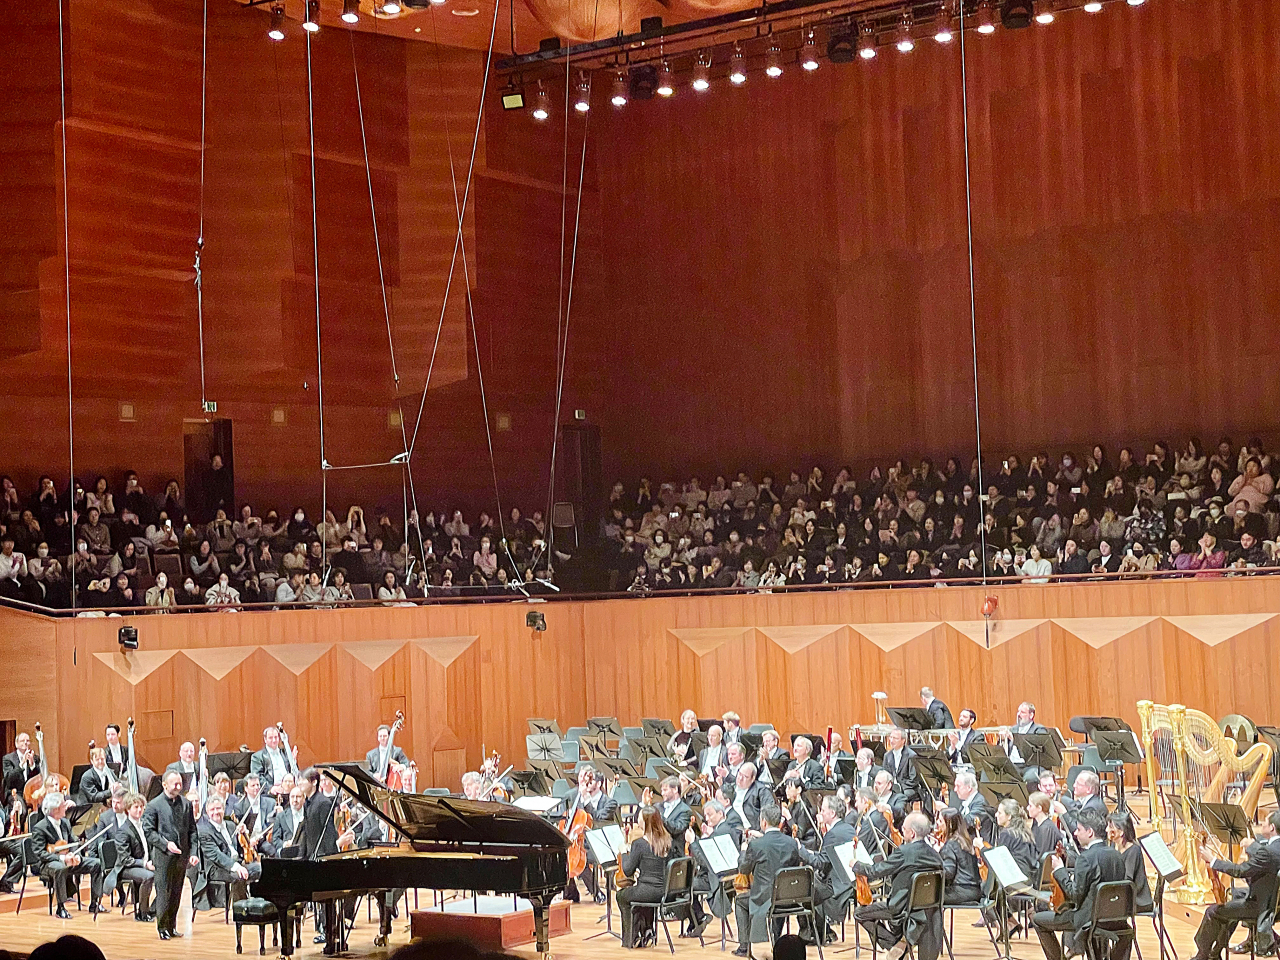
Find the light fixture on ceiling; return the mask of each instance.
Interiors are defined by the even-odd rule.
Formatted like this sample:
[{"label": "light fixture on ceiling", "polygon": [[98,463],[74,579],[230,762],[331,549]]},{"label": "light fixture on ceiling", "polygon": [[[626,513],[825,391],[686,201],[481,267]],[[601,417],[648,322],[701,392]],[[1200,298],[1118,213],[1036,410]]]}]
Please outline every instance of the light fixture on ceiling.
[{"label": "light fixture on ceiling", "polygon": [[343,0],[343,12],[340,19],[349,24],[356,24],[359,20],[359,0]]},{"label": "light fixture on ceiling", "polygon": [[320,7],[319,0],[307,0],[305,18],[302,24],[303,29],[309,32],[314,33],[320,29],[319,10]]},{"label": "light fixture on ceiling", "polygon": [[284,27],[285,17],[284,7],[282,3],[277,3],[272,6],[271,11],[271,22],[267,37],[274,41],[283,41],[285,37]]},{"label": "light fixture on ceiling", "polygon": [[1102,11],[1103,7],[1103,3],[1098,0],[1090,0],[1083,5],[1083,10],[1088,13],[1097,13]]},{"label": "light fixture on ceiling", "polygon": [[951,42],[953,38],[951,15],[948,2],[944,2],[940,7],[934,29],[933,36],[936,42],[943,44]]},{"label": "light fixture on ceiling", "polygon": [[590,75],[584,71],[580,72],[577,87],[577,92],[574,103],[574,108],[578,113],[586,114],[590,108]]},{"label": "light fixture on ceiling", "polygon": [[806,38],[801,48],[800,63],[805,71],[811,72],[819,68],[818,51],[812,28],[807,31]]},{"label": "light fixture on ceiling", "polygon": [[523,91],[522,87],[516,85],[514,78],[510,78],[508,83],[502,94],[502,105],[504,110],[522,110],[525,106]]},{"label": "light fixture on ceiling", "polygon": [[833,63],[848,63],[854,60],[857,48],[857,33],[855,25],[851,23],[837,28],[833,28],[828,40],[827,49],[828,59]]},{"label": "light fixture on ceiling", "polygon": [[741,47],[740,43],[735,42],[734,48],[730,58],[730,65],[729,80],[735,85],[740,85],[746,82],[747,77],[745,60],[745,56]]},{"label": "light fixture on ceiling", "polygon": [[710,48],[703,48],[698,51],[693,70],[692,86],[695,91],[702,92],[708,89],[710,85],[709,75],[712,59],[712,52]]},{"label": "light fixture on ceiling", "polygon": [[1007,29],[1022,29],[1030,26],[1034,18],[1034,5],[1033,0],[1003,0],[1000,9],[1000,17],[1002,25]]},{"label": "light fixture on ceiling", "polygon": [[874,26],[870,21],[864,21],[861,27],[859,45],[859,55],[862,59],[867,60],[874,59],[877,53]]},{"label": "light fixture on ceiling", "polygon": [[460,17],[473,17],[479,14],[478,8],[454,8],[449,11],[452,15]]},{"label": "light fixture on ceiling", "polygon": [[622,70],[618,70],[615,74],[611,103],[616,107],[620,108],[625,106],[628,101],[628,84],[626,76]]},{"label": "light fixture on ceiling", "polygon": [[381,13],[386,16],[398,16],[402,11],[401,4],[395,0],[388,0],[388,2],[383,3],[381,7]]},{"label": "light fixture on ceiling", "polygon": [[1133,6],[1139,6],[1143,4],[1146,0],[1127,0],[1128,5]]},{"label": "light fixture on ceiling", "polygon": [[661,61],[658,72],[658,79],[655,91],[659,96],[666,97],[672,96],[675,92],[672,71],[668,60],[664,57]]},{"label": "light fixture on ceiling", "polygon": [[995,28],[990,0],[980,0],[977,9],[977,31],[979,34],[988,35],[995,32]]},{"label": "light fixture on ceiling", "polygon": [[1055,9],[1057,5],[1056,0],[1040,0],[1040,5],[1035,16],[1035,21],[1039,24],[1044,25],[1048,25],[1054,22],[1055,18]]},{"label": "light fixture on ceiling", "polygon": [[540,80],[535,95],[531,112],[532,117],[538,121],[545,121],[550,117],[549,101],[549,97]]},{"label": "light fixture on ceiling", "polygon": [[912,35],[912,21],[910,11],[904,11],[899,27],[896,45],[899,52],[904,53],[909,53],[914,49],[915,45]]},{"label": "light fixture on ceiling", "polygon": [[769,45],[766,56],[766,75],[772,78],[776,78],[781,76],[783,72],[781,50],[775,39]]}]

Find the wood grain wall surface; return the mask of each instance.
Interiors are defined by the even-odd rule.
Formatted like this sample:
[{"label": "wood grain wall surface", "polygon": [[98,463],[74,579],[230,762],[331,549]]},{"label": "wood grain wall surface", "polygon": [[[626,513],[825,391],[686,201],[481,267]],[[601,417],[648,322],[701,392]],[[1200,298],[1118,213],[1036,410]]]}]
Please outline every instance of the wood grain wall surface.
[{"label": "wood grain wall surface", "polygon": [[[205,737],[214,751],[259,746],[262,727],[284,721],[305,762],[363,757],[377,726],[402,708],[409,722],[401,741],[429,779],[454,786],[461,771],[478,764],[482,746],[522,764],[527,717],[554,717],[566,728],[606,714],[633,726],[643,717],[675,717],[688,706],[709,717],[733,707],[749,722],[770,721],[785,731],[810,732],[874,721],[872,690],[886,690],[890,704],[912,705],[921,685],[929,685],[955,710],[973,706],[983,725],[1009,721],[1023,698],[1035,701],[1042,721],[1063,727],[1076,714],[1119,715],[1136,724],[1135,701],[1182,702],[1218,716],[1238,711],[1263,724],[1280,718],[1280,700],[1269,670],[1280,634],[1280,578],[1265,578],[1001,587],[988,650],[980,587],[863,590],[813,594],[631,599],[544,604],[548,632],[534,639],[523,623],[528,604],[451,604],[420,607],[177,615],[53,621],[0,609],[0,659],[13,667],[10,682],[0,686],[0,718],[17,718],[21,730],[40,718],[51,733],[50,754],[69,769],[107,722],[138,718],[141,756],[157,770],[172,760],[182,740]],[[122,655],[115,636],[124,621],[138,626],[140,650]]]}]

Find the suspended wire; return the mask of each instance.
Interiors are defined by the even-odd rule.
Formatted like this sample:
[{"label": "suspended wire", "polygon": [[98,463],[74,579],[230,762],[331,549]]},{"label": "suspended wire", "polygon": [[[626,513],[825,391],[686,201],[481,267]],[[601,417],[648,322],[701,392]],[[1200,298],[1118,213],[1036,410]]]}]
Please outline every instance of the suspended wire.
[{"label": "suspended wire", "polygon": [[[71,527],[74,547],[75,527],[75,485],[72,350],[69,226],[69,201],[68,194],[66,75],[63,0],[58,0],[59,52],[61,115],[62,175],[62,198],[64,229],[64,282],[67,355],[68,437],[70,484],[68,490],[67,516]],[[77,599],[76,564],[70,563],[70,584],[71,606],[74,611]]]},{"label": "suspended wire", "polygon": [[194,259],[194,282],[196,287],[201,395],[201,406],[203,411],[207,403],[205,376],[205,356],[203,326],[202,280],[202,257],[204,241],[205,183],[207,90],[208,0],[204,0],[203,9],[201,99],[201,134],[200,157],[199,208],[199,226]]},{"label": "suspended wire", "polygon": [[[322,521],[327,521],[327,462],[325,454],[323,376],[318,237],[314,121],[314,110],[312,72],[312,33],[306,30],[306,46],[309,148],[313,244],[313,263],[317,356],[317,376],[319,443],[322,485]],[[328,550],[322,550],[324,557],[322,563],[323,575],[322,580],[327,583],[329,559]]]},{"label": "suspended wire", "polygon": [[984,514],[982,497],[985,492],[982,474],[983,465],[979,395],[978,353],[976,331],[976,304],[970,154],[970,145],[965,37],[963,0],[961,0],[960,15],[960,40],[965,173],[965,194],[971,335],[978,489],[975,493],[979,507],[979,528],[982,571],[982,582],[985,587],[988,577]]},{"label": "suspended wire", "polygon": [[455,206],[458,211],[457,229],[433,350],[408,451],[411,457],[422,421],[426,398],[449,298],[459,250],[463,239],[464,217],[470,194],[481,125],[483,118],[498,18],[501,0],[495,0],[494,13],[486,55],[484,73],[464,191],[460,203],[456,199],[456,178],[454,178]]}]

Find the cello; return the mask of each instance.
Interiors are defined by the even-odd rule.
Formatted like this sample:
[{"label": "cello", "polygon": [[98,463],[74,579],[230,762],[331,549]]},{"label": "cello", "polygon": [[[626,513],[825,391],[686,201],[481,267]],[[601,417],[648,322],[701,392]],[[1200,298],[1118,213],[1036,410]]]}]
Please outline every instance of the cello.
[{"label": "cello", "polygon": [[568,853],[568,867],[570,883],[587,868],[587,857],[585,847],[585,833],[594,826],[592,817],[581,804],[581,795],[580,790],[575,793],[574,805],[557,824],[558,829],[568,837],[571,843]]}]

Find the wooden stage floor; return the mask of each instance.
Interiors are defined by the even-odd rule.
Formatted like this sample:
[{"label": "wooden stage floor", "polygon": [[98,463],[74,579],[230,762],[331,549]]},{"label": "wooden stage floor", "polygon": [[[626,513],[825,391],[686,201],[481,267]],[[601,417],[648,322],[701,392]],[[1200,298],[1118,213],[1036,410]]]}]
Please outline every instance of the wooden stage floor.
[{"label": "wooden stage floor", "polygon": [[[179,923],[183,938],[163,943],[157,938],[154,925],[134,922],[131,915],[121,917],[118,910],[93,922],[88,913],[73,912],[74,920],[61,922],[48,916],[45,897],[37,882],[36,897],[27,899],[19,917],[10,912],[0,913],[0,947],[24,951],[69,932],[95,941],[110,960],[164,960],[168,958],[203,958],[220,960],[236,958],[234,926],[223,924],[221,912],[202,913],[190,924],[190,909],[184,909]],[[591,903],[573,907],[573,932],[552,941],[552,955],[560,960],[670,956],[660,934],[660,949],[641,952],[623,950],[615,938],[586,939],[604,930],[602,908]],[[372,946],[376,923],[368,923],[363,905],[351,939],[351,951],[343,956],[358,958],[382,958],[409,940],[406,917],[397,920],[389,949]],[[956,914],[954,947],[957,960],[992,960],[994,953],[983,929],[972,927],[973,913],[963,912]],[[707,946],[703,950],[696,941],[675,939],[677,956],[729,957],[719,951],[719,924],[714,922],[706,932]],[[1193,927],[1170,917],[1169,926],[1179,957],[1185,960],[1194,954]],[[1139,944],[1144,960],[1158,960],[1160,954],[1150,921],[1139,921]],[[1035,936],[1028,940],[1016,938],[1012,941],[1012,955],[1020,960],[1039,960],[1043,955]],[[293,955],[300,958],[321,957],[321,948],[310,943],[313,932],[309,920],[302,947]],[[256,928],[244,928],[244,957],[257,957],[258,937]],[[532,946],[512,950],[518,956],[536,957]],[[853,955],[853,927],[847,929],[847,956]],[[268,931],[267,957],[275,956]],[[420,894],[422,904],[430,902],[430,892]],[[838,946],[827,949],[827,956],[833,957]],[[810,948],[809,957],[817,957],[816,948]],[[618,929],[615,911],[614,930]]]}]

